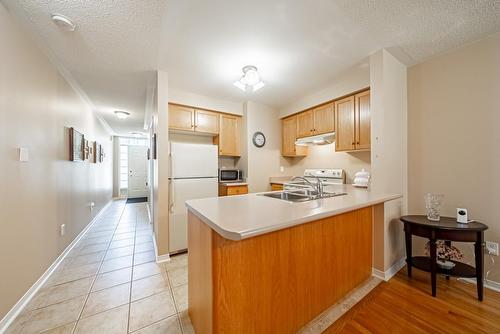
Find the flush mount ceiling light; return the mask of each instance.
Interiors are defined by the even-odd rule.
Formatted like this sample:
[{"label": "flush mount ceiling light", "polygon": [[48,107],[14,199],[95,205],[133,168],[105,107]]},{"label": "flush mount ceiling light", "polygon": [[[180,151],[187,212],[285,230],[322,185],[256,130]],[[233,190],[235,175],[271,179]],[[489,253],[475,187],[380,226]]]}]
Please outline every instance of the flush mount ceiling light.
[{"label": "flush mount ceiling light", "polygon": [[138,138],[143,137],[143,133],[139,132],[131,132],[131,135]]},{"label": "flush mount ceiling light", "polygon": [[130,113],[125,111],[114,111],[115,114],[117,118],[121,119],[125,119],[129,117],[130,115]]},{"label": "flush mount ceiling light", "polygon": [[243,76],[239,80],[234,82],[234,85],[243,91],[251,90],[253,92],[257,91],[265,85],[260,79],[257,69],[258,68],[254,66],[249,65],[242,68]]},{"label": "flush mount ceiling light", "polygon": [[75,31],[76,28],[76,24],[74,23],[68,18],[63,15],[59,14],[51,14],[51,18],[55,24],[65,30],[70,31]]}]

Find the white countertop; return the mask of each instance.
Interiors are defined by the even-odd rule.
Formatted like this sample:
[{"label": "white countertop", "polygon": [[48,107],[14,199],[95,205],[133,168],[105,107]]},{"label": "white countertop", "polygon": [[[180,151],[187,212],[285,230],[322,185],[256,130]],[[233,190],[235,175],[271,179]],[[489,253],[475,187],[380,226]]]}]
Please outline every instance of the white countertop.
[{"label": "white countertop", "polygon": [[350,185],[325,186],[325,191],[346,192],[347,195],[322,199],[299,203],[293,203],[256,194],[207,198],[186,201],[187,208],[223,237],[232,240],[239,240],[252,237],[339,214],[403,197],[399,194],[380,194],[361,188],[356,188]]}]

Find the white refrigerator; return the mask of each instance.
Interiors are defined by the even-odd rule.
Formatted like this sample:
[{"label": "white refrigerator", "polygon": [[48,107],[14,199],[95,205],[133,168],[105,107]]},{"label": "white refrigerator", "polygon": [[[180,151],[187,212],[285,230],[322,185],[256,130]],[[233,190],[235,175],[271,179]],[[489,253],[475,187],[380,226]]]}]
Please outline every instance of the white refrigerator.
[{"label": "white refrigerator", "polygon": [[187,249],[187,210],[185,204],[186,200],[218,196],[218,147],[214,145],[182,143],[171,142],[170,144],[169,195],[169,253],[175,253]]}]

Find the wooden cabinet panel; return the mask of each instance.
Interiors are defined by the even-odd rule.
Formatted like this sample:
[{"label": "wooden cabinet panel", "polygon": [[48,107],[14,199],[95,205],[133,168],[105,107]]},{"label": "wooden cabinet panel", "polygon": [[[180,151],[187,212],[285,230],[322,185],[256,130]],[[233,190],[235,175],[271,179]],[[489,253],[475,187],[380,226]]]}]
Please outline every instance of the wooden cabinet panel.
[{"label": "wooden cabinet panel", "polygon": [[296,117],[297,117],[297,128],[296,137],[298,138],[307,137],[313,135],[314,129],[314,115],[313,110],[309,110],[298,114]]},{"label": "wooden cabinet panel", "polygon": [[335,102],[336,124],[336,151],[351,151],[355,149],[355,101],[354,96],[351,96]]},{"label": "wooden cabinet panel", "polygon": [[194,109],[192,108],[170,104],[169,105],[169,128],[171,129],[189,131],[194,131]]},{"label": "wooden cabinet panel", "polygon": [[238,195],[247,194],[248,192],[248,186],[246,185],[234,185],[219,184],[219,196],[225,196]]},{"label": "wooden cabinet panel", "polygon": [[283,185],[281,184],[271,183],[271,190],[274,191],[279,191],[283,190]]},{"label": "wooden cabinet panel", "polygon": [[335,131],[335,120],[334,103],[329,103],[322,106],[318,107],[313,110],[314,116],[314,135],[317,135]]},{"label": "wooden cabinet panel", "polygon": [[214,143],[219,146],[219,155],[224,156],[240,156],[240,117],[231,115],[222,114],[220,115],[219,136],[214,138]]},{"label": "wooden cabinet panel", "polygon": [[214,134],[218,134],[219,130],[219,114],[215,112],[208,111],[202,110],[195,110],[195,122],[194,127],[196,132],[210,133]]},{"label": "wooden cabinet panel", "polygon": [[296,156],[303,156],[307,155],[307,146],[298,146],[294,144],[297,138],[297,116],[292,116],[282,120],[282,155],[291,157]]},{"label": "wooden cabinet panel", "polygon": [[366,91],[355,95],[356,113],[356,149],[363,150],[370,149],[371,143],[371,126],[370,103],[370,91]]}]

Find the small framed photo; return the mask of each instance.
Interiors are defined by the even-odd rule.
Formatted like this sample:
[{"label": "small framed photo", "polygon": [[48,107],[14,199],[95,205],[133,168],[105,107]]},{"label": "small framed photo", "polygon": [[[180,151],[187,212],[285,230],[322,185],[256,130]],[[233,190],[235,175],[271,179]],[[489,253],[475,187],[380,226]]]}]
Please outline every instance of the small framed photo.
[{"label": "small framed photo", "polygon": [[96,152],[97,154],[96,142],[94,141],[89,141],[89,147],[88,145],[89,151],[89,162],[91,163],[95,163],[97,162],[96,158],[97,158]]},{"label": "small framed photo", "polygon": [[97,160],[100,164],[101,163],[104,161],[104,151],[102,145],[99,144],[97,147]]},{"label": "small framed photo", "polygon": [[73,128],[70,128],[70,137],[69,135],[70,143],[70,161],[81,162],[85,161],[85,140],[84,135]]}]

